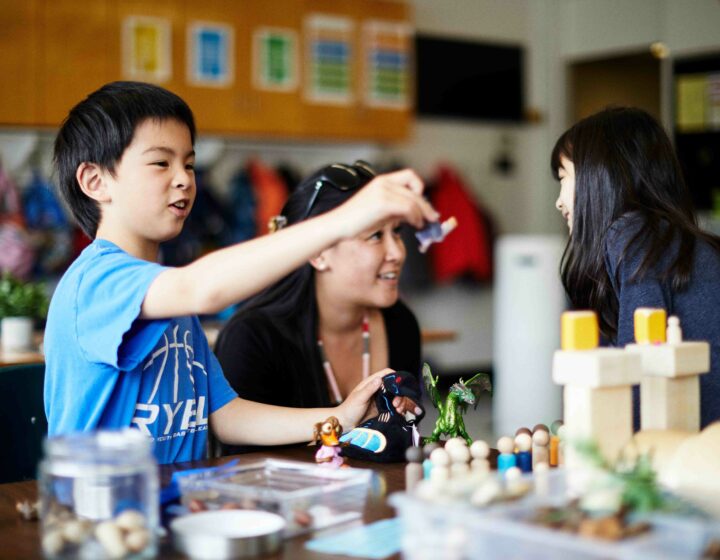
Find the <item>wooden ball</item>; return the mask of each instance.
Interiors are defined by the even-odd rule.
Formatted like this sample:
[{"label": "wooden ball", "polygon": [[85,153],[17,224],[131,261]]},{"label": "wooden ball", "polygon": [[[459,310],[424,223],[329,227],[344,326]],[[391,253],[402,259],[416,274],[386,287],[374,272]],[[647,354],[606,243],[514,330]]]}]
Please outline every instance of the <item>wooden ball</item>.
[{"label": "wooden ball", "polygon": [[512,454],[514,450],[514,441],[510,437],[504,436],[498,440],[497,444],[498,452],[506,454]]},{"label": "wooden ball", "polygon": [[532,446],[532,436],[526,433],[522,433],[517,435],[515,439],[515,445],[519,451],[525,452],[530,450]]}]

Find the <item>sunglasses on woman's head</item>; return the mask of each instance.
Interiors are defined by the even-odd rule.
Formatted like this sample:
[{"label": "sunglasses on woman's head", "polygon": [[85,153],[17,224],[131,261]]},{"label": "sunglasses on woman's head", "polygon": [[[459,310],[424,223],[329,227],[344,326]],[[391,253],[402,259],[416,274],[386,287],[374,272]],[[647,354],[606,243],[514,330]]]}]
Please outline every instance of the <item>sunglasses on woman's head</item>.
[{"label": "sunglasses on woman's head", "polygon": [[311,213],[320,191],[324,184],[343,192],[354,190],[362,186],[376,176],[376,173],[368,163],[358,159],[353,165],[333,164],[325,168],[320,176],[316,179],[313,192],[307,207],[301,220],[305,220]]}]

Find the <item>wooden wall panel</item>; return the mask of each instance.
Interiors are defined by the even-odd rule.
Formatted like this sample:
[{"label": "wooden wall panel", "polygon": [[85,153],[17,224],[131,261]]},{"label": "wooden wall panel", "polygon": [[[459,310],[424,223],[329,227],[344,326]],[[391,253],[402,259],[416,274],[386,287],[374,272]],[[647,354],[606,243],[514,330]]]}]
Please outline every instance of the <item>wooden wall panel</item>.
[{"label": "wooden wall panel", "polygon": [[5,82],[0,89],[0,125],[32,125],[41,124],[38,112],[39,105],[38,70],[39,39],[38,34],[38,0],[28,0],[20,2],[16,0],[0,0],[0,74]]},{"label": "wooden wall panel", "polygon": [[197,116],[199,129],[210,132],[235,132],[240,131],[261,136],[295,136],[300,134],[300,106],[296,90],[287,92],[261,91],[253,87],[253,31],[262,26],[286,28],[299,32],[300,11],[296,0],[275,0],[269,3],[262,0],[243,0],[241,11],[237,10],[237,0],[211,0],[200,5],[192,0],[187,0],[186,12],[188,25],[194,20],[230,24],[235,31],[235,61],[234,84],[229,88],[205,86],[189,88],[185,96]]},{"label": "wooden wall panel", "polygon": [[[27,0],[23,2],[0,0],[0,46],[4,55],[0,58],[0,69],[4,76],[13,76],[12,87],[0,88],[0,125],[58,126],[71,107],[103,84],[114,80],[141,79],[158,83],[185,98],[194,111],[200,132],[287,138],[364,140],[395,140],[407,137],[411,118],[411,111],[370,108],[363,99],[363,21],[372,20],[407,22],[410,18],[407,3],[384,0],[271,0],[152,0]],[[351,68],[353,101],[345,106],[314,102],[306,96],[308,42],[305,37],[304,21],[313,14],[347,17],[353,24]],[[227,86],[199,85],[191,82],[188,72],[188,28],[194,22],[229,25],[234,31],[234,80]],[[123,24],[131,16],[162,18],[170,24],[171,60],[169,77],[165,78],[143,78],[129,75],[124,64]],[[253,33],[263,27],[293,30],[297,38],[298,86],[290,91],[259,90],[253,80]]]},{"label": "wooden wall panel", "polygon": [[404,22],[409,22],[409,9],[406,3],[383,0],[365,0],[361,2],[350,0],[304,0],[304,17],[314,14],[343,15],[351,18],[354,23],[352,78],[353,82],[354,102],[346,107],[315,103],[304,98],[303,123],[302,127],[306,135],[327,138],[353,139],[362,138],[385,140],[394,140],[408,137],[411,115],[410,110],[395,110],[371,108],[366,105],[363,94],[364,78],[363,22],[370,20],[378,20]]},{"label": "wooden wall panel", "polygon": [[110,25],[108,0],[96,0],[89,2],[82,0],[41,0],[40,23],[42,50],[39,61],[40,71],[39,91],[42,97],[40,115],[43,124],[59,126],[72,107],[94,90],[116,77],[110,62],[113,29]]}]

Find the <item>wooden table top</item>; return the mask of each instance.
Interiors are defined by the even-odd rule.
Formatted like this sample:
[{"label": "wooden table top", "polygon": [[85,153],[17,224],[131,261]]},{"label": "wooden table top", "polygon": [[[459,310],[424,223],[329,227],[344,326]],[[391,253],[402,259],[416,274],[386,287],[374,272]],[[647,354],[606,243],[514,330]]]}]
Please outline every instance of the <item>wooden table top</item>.
[{"label": "wooden table top", "polygon": [[45,359],[44,355],[41,353],[36,351],[20,352],[7,352],[0,350],[0,367],[40,363],[44,363]]},{"label": "wooden table top", "polygon": [[[0,484],[0,556],[4,559],[36,559],[43,558],[40,543],[39,525],[37,521],[23,521],[16,511],[16,502],[24,500],[37,500],[37,486],[35,480],[17,483]],[[404,490],[404,463],[392,464],[371,463],[352,460],[351,466],[373,469],[381,478],[380,488],[386,488],[383,496],[369,496],[366,504],[363,520],[367,523],[394,516],[394,511],[386,502],[386,496],[392,492]],[[243,464],[266,458],[275,458],[314,462],[314,450],[306,446],[295,446],[283,448],[272,448],[260,453],[250,453],[238,456]],[[348,558],[344,556],[335,556],[315,553],[304,548],[304,543],[313,535],[305,535],[286,540],[284,546],[278,554],[267,557],[277,559],[313,559]],[[173,472],[190,468],[218,465],[228,461],[228,457],[224,458],[160,466],[161,486],[169,484]],[[174,550],[167,537],[161,540],[158,558],[186,558]],[[338,530],[342,529],[343,525],[338,525]]]}]

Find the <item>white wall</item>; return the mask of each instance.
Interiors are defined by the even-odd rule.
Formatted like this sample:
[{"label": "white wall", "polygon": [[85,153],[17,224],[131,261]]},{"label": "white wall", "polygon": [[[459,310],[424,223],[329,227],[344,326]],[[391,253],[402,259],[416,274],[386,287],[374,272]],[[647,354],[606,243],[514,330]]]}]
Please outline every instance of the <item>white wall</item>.
[{"label": "white wall", "polygon": [[560,0],[561,7],[557,30],[561,40],[561,53],[563,57],[575,59],[609,54],[645,48],[653,42],[661,40],[664,18],[665,0]]},{"label": "white wall", "polygon": [[716,0],[665,0],[663,40],[667,42],[673,55],[681,55],[720,49],[720,3]]},{"label": "white wall", "polygon": [[[569,62],[646,49],[655,41],[665,41],[673,57],[720,50],[720,2],[715,0],[500,0],[414,0],[417,31],[470,39],[520,43],[526,47],[527,67],[526,105],[540,112],[541,122],[508,128],[482,124],[420,119],[413,139],[398,151],[411,163],[426,173],[438,159],[454,163],[495,216],[503,233],[562,233],[564,227],[553,206],[558,187],[549,175],[549,155],[556,139],[569,124],[567,115],[566,66]],[[461,337],[455,343],[429,346],[426,350],[448,367],[492,361],[492,289],[469,291],[455,287],[438,289],[432,294],[412,298],[411,302],[424,327],[455,325]],[[510,133],[515,143],[518,166],[514,177],[504,178],[493,174],[490,164],[502,133]],[[671,92],[667,80],[663,100],[667,118]]]},{"label": "white wall", "polygon": [[[554,24],[557,0],[414,0],[417,32],[474,40],[505,42],[523,45],[526,50],[526,98],[528,106],[539,110],[542,120],[536,124],[505,125],[420,118],[412,140],[396,150],[407,161],[425,174],[430,173],[438,161],[451,162],[462,174],[476,195],[494,216],[501,233],[561,233],[563,225],[553,206],[558,190],[549,172],[549,154],[555,138],[561,131],[557,111],[564,112],[562,101],[563,89],[560,85],[554,37],[558,34]],[[458,332],[457,341],[428,345],[425,350],[427,355],[448,368],[464,368],[492,362],[493,332],[493,288],[470,289],[460,286],[439,287],[430,293],[410,297],[409,302],[424,328],[451,328]],[[492,162],[498,151],[503,134],[510,138],[517,169],[511,176],[503,176],[493,171]]]},{"label": "white wall", "polygon": [[559,0],[561,8],[560,32],[562,30],[561,55],[567,59],[591,58],[614,52],[624,52],[646,48],[654,41],[664,41],[670,49],[671,56],[703,52],[720,48],[720,3],[715,0]]}]

